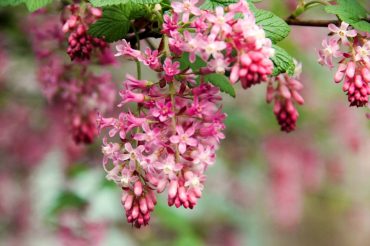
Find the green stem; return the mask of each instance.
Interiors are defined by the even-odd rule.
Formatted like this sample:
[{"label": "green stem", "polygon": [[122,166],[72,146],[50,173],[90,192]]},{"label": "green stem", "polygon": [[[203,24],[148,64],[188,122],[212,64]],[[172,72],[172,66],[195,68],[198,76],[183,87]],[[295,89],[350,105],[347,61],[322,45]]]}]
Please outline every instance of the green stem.
[{"label": "green stem", "polygon": [[317,6],[322,5],[326,6],[331,4],[330,3],[324,0],[314,0],[307,3],[306,3],[302,0],[303,1],[299,1],[299,3],[295,11],[290,15],[288,19],[293,19],[299,16],[307,10],[311,8]]},{"label": "green stem", "polygon": [[[134,30],[136,41],[137,48],[140,52],[141,47],[140,49],[140,39],[137,31],[134,25],[132,25],[133,30]],[[137,77],[140,81],[141,79],[141,63],[138,61],[136,61]]]}]

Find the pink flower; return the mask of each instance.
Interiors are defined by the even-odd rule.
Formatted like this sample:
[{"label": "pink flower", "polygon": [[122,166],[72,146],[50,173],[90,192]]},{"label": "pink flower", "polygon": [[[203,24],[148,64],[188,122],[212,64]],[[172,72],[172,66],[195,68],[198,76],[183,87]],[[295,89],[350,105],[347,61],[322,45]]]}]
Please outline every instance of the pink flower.
[{"label": "pink flower", "polygon": [[155,108],[154,106],[151,110],[151,114],[162,122],[166,121],[168,118],[172,118],[174,116],[174,112],[172,110],[172,105],[171,101],[166,102],[166,103],[163,101],[157,101],[155,104]]},{"label": "pink flower", "polygon": [[150,48],[147,48],[144,53],[146,55],[142,57],[141,56],[141,61],[142,61],[144,65],[148,66],[152,69],[154,70],[158,70],[160,67],[159,53],[158,50],[154,50],[153,52]]},{"label": "pink flower", "polygon": [[129,90],[125,89],[123,91],[122,89],[119,93],[122,99],[121,103],[118,106],[120,107],[127,103],[132,102],[140,103],[145,101],[145,95],[141,93],[135,93]]},{"label": "pink flower", "polygon": [[143,89],[152,84],[149,81],[145,80],[139,80],[132,76],[133,75],[127,74],[126,75],[126,80],[124,81],[124,85],[128,88],[132,90],[132,89],[136,89],[140,88]]},{"label": "pink flower", "polygon": [[321,65],[326,65],[330,67],[331,68],[333,67],[332,58],[335,57],[339,57],[343,55],[339,49],[339,46],[336,40],[334,39],[329,39],[329,43],[327,39],[325,39],[324,41],[323,39],[322,46],[325,48],[318,51],[319,58],[318,61]]},{"label": "pink flower", "polygon": [[166,58],[166,59],[164,62],[163,69],[165,73],[165,80],[168,82],[172,82],[175,75],[179,74],[180,72],[180,68],[179,70],[180,64],[178,61],[172,63],[172,62],[171,58]]},{"label": "pink flower", "polygon": [[200,175],[190,171],[189,171],[185,173],[185,181],[184,185],[185,187],[189,187],[189,189],[192,189],[197,190],[197,193],[201,193],[201,191],[203,188],[204,187],[202,183],[203,183],[205,179],[204,175]]},{"label": "pink flower", "polygon": [[219,56],[221,53],[226,47],[226,43],[223,41],[217,41],[211,36],[209,36],[207,41],[205,42],[203,50],[202,55],[203,60],[207,61],[211,55],[215,58]]},{"label": "pink flower", "polygon": [[196,146],[198,142],[195,138],[191,137],[192,136],[194,135],[195,131],[195,127],[193,126],[189,128],[185,131],[184,130],[182,126],[177,126],[176,129],[177,135],[174,135],[170,137],[170,139],[171,143],[178,144],[179,151],[182,155],[186,150],[188,145],[189,146],[195,147]]},{"label": "pink flower", "polygon": [[117,54],[116,52],[115,56],[125,56],[129,58],[138,59],[142,59],[142,53],[138,50],[132,49],[130,43],[129,43],[124,39],[122,40],[121,40],[119,44],[116,45]]},{"label": "pink flower", "polygon": [[363,61],[367,64],[369,64],[368,66],[370,67],[370,42],[368,39],[365,44],[362,46],[357,46],[356,45],[355,52],[356,50],[355,61]]},{"label": "pink flower", "polygon": [[196,149],[192,151],[191,156],[193,159],[193,163],[196,165],[201,165],[205,167],[206,167],[209,165],[213,165],[215,160],[214,148],[213,150],[213,148],[209,146],[205,146],[201,144],[199,144]]},{"label": "pink flower", "polygon": [[174,14],[170,16],[167,14],[166,13],[163,17],[164,21],[163,25],[162,32],[163,33],[169,36],[171,36],[171,32],[176,31],[178,28],[178,16],[175,12]]},{"label": "pink flower", "polygon": [[142,126],[142,128],[144,132],[142,133],[136,133],[133,138],[136,140],[141,141],[145,141],[145,146],[151,147],[153,145],[159,145],[161,141],[161,134],[160,129],[157,128],[151,129],[148,123],[144,123]]},{"label": "pink flower", "polygon": [[192,14],[196,16],[200,15],[200,10],[197,6],[196,8],[196,2],[197,4],[198,0],[186,0],[182,2],[172,2],[171,5],[175,13],[180,14],[182,14],[182,22],[186,23],[187,22],[189,21],[190,14]]},{"label": "pink flower", "polygon": [[347,30],[349,26],[349,24],[345,22],[342,22],[340,27],[339,28],[333,24],[329,24],[328,27],[330,31],[334,33],[334,36],[331,38],[336,41],[341,40],[343,44],[349,44],[348,37],[355,37],[357,34],[356,30]]},{"label": "pink flower", "polygon": [[166,176],[167,178],[171,180],[176,178],[176,173],[180,171],[182,167],[182,165],[176,163],[174,155],[169,155],[163,160],[158,162],[156,166],[157,169],[162,171]]},{"label": "pink flower", "polygon": [[207,16],[208,21],[212,23],[213,25],[212,24],[211,34],[216,35],[221,31],[225,34],[227,34],[231,32],[232,30],[231,26],[227,23],[232,20],[233,20],[234,14],[229,12],[225,16],[224,12],[224,8],[220,6],[218,6],[215,10],[215,15],[214,15],[210,13]]},{"label": "pink flower", "polygon": [[204,44],[203,38],[201,34],[198,34],[194,37],[193,38],[189,31],[184,31],[184,37],[185,39],[182,46],[182,50],[188,52],[189,52],[189,61],[192,63],[194,63],[196,59],[196,53],[199,52],[199,47],[202,47]]}]

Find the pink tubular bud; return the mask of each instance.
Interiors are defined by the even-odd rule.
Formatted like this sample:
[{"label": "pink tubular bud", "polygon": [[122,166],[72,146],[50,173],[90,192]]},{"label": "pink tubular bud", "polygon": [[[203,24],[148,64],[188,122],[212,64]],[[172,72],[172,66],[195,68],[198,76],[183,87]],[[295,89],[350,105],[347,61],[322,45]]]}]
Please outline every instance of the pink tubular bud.
[{"label": "pink tubular bud", "polygon": [[355,63],[351,61],[351,63],[350,61],[347,65],[346,74],[349,78],[353,78],[355,74]]},{"label": "pink tubular bud", "polygon": [[202,194],[202,192],[200,188],[199,187],[195,187],[193,190],[194,193],[197,198],[200,198]]},{"label": "pink tubular bud", "polygon": [[148,194],[153,202],[155,206],[157,203],[157,199],[155,193],[153,191],[149,191]]},{"label": "pink tubular bud", "polygon": [[231,71],[230,78],[230,82],[233,84],[237,82],[239,78],[239,67],[237,64],[233,66]]},{"label": "pink tubular bud", "polygon": [[131,214],[133,219],[134,219],[138,218],[139,214],[139,208],[137,204],[133,207]]},{"label": "pink tubular bud", "polygon": [[269,83],[267,87],[266,94],[266,102],[269,103],[273,100],[274,94],[274,89],[272,85],[272,84]]},{"label": "pink tubular bud", "polygon": [[159,181],[157,185],[157,192],[159,193],[163,192],[167,185],[167,180],[162,179],[160,180]]},{"label": "pink tubular bud", "polygon": [[90,10],[91,14],[97,17],[101,17],[102,15],[102,10],[98,8],[91,7]]},{"label": "pink tubular bud", "polygon": [[185,189],[186,188],[182,186],[178,188],[178,195],[181,202],[185,202],[187,199],[187,195]]},{"label": "pink tubular bud", "polygon": [[340,80],[341,82],[344,76],[344,73],[341,71],[339,70],[335,73],[334,80],[337,84],[338,82],[339,84]]},{"label": "pink tubular bud", "polygon": [[137,196],[141,196],[143,190],[142,185],[143,184],[139,181],[136,181],[134,185],[134,194]]},{"label": "pink tubular bud", "polygon": [[361,74],[363,79],[366,83],[370,83],[370,73],[369,68],[368,70],[365,66],[363,69],[362,67]]},{"label": "pink tubular bud", "polygon": [[148,194],[145,198],[146,200],[147,207],[149,211],[153,211],[154,209],[155,204],[153,202],[150,196]]},{"label": "pink tubular bud", "polygon": [[143,198],[140,198],[139,202],[140,208],[141,213],[146,214],[148,212],[148,208],[147,203],[145,197],[141,197]]},{"label": "pink tubular bud", "polygon": [[176,180],[172,180],[170,183],[168,190],[168,197],[172,199],[173,198],[175,197],[177,193],[178,183]]},{"label": "pink tubular bud", "polygon": [[304,104],[304,100],[302,96],[296,91],[294,91],[293,90],[292,95],[295,101],[301,105]]},{"label": "pink tubular bud", "polygon": [[126,200],[128,196],[128,193],[123,193],[121,199],[121,204],[124,206]]},{"label": "pink tubular bud", "polygon": [[251,59],[248,54],[243,54],[240,59],[241,63],[245,66],[248,67],[251,63],[252,62]]},{"label": "pink tubular bud", "polygon": [[126,199],[125,204],[124,202],[124,207],[126,211],[130,210],[132,206],[134,197],[132,194],[129,194]]},{"label": "pink tubular bud", "polygon": [[362,88],[363,84],[362,78],[361,75],[357,74],[355,77],[355,86],[358,88]]},{"label": "pink tubular bud", "polygon": [[290,99],[291,98],[291,94],[288,88],[288,87],[283,84],[280,84],[279,89],[279,91],[281,95],[282,96],[287,99]]}]

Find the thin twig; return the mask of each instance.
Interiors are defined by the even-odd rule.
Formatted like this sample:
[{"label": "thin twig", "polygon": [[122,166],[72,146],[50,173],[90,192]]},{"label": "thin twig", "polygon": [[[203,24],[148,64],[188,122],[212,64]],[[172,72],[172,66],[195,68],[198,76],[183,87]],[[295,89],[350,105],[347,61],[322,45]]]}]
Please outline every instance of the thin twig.
[{"label": "thin twig", "polygon": [[[326,27],[330,24],[334,24],[338,26],[340,25],[341,21],[339,20],[301,20],[296,18],[292,18],[290,17],[285,20],[287,24],[297,26],[302,26],[321,27]],[[370,23],[370,18],[368,18],[364,20]]]}]

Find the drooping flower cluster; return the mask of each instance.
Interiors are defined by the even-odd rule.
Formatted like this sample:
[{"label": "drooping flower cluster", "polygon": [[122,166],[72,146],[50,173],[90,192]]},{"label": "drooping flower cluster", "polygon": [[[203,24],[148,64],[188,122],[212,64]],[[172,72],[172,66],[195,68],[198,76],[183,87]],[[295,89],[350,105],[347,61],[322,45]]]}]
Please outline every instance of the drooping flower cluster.
[{"label": "drooping flower cluster", "polygon": [[350,106],[362,107],[367,105],[369,101],[370,89],[370,42],[367,36],[356,32],[356,30],[350,29],[348,24],[343,21],[340,27],[338,27],[333,24],[329,24],[329,30],[334,34],[322,43],[323,49],[319,50],[319,63],[327,66],[332,69],[333,65],[333,58],[337,58],[340,59],[338,68],[334,77],[334,81],[337,83],[344,81],[343,86],[343,91],[346,92]]},{"label": "drooping flower cluster", "polygon": [[[162,30],[163,36],[158,49],[147,48],[143,51],[134,48],[124,39],[117,46],[117,56],[123,56],[145,66],[158,73],[159,81],[152,81],[141,79],[139,69],[137,78],[127,73],[120,95],[123,101],[117,106],[125,108],[118,117],[106,118],[101,116],[98,120],[99,129],[109,128],[108,135],[104,139],[102,150],[104,155],[103,166],[107,173],[107,177],[123,189],[122,204],[125,209],[128,222],[138,227],[148,224],[150,217],[156,203],[156,194],[168,189],[168,206],[193,208],[201,196],[205,180],[204,173],[208,166],[213,164],[220,139],[224,138],[223,132],[225,114],[221,112],[218,103],[221,99],[219,89],[210,84],[208,74],[216,73],[229,75],[231,83],[241,82],[243,88],[248,88],[253,85],[267,80],[273,69],[273,64],[270,58],[274,52],[270,40],[266,38],[262,28],[256,25],[254,17],[246,1],[242,0],[225,8],[219,7],[214,10],[202,10],[196,6],[197,0],[189,0],[182,2],[171,2],[172,9],[164,15]],[[285,100],[275,100],[285,104],[292,103],[293,98],[299,95],[292,79],[283,80],[282,76],[280,85],[294,95],[285,95]],[[295,122],[290,122],[286,119],[284,130],[291,130]]]},{"label": "drooping flower cluster", "polygon": [[[93,61],[76,61],[72,64],[66,60],[64,54],[65,50],[66,38],[62,30],[62,26],[58,19],[53,16],[44,10],[35,14],[29,19],[29,23],[31,32],[32,44],[39,62],[38,78],[40,82],[43,92],[53,107],[60,105],[65,108],[65,120],[68,125],[73,138],[76,143],[91,143],[97,135],[96,118],[96,111],[104,112],[112,107],[115,98],[114,85],[111,81],[111,76],[107,73],[99,75],[94,74],[88,70],[89,65],[93,64]],[[101,52],[97,58],[100,65],[109,64],[114,62],[112,52],[106,47],[104,54]],[[79,9],[74,5],[66,7],[69,9]],[[67,23],[71,22],[72,15],[70,18]],[[83,22],[80,16],[78,20]]]},{"label": "drooping flower cluster", "polygon": [[[119,136],[119,141],[110,142],[106,137],[103,144],[104,167],[107,172],[107,178],[116,182],[123,190],[122,203],[125,208],[128,222],[133,223],[137,228],[147,224],[150,218],[150,214],[156,203],[156,192],[161,192],[168,188],[168,204],[192,209],[201,195],[205,179],[204,172],[208,166],[214,164],[215,152],[221,139],[225,136],[221,133],[224,128],[223,122],[225,115],[220,110],[216,103],[221,99],[218,89],[206,83],[202,82],[199,86],[195,86],[192,75],[185,71],[179,71],[179,63],[167,57],[163,64],[157,58],[155,68],[162,71],[160,82],[155,83],[145,80],[139,80],[128,74],[124,84],[124,89],[119,92],[122,99],[121,106],[136,102],[138,108],[135,113],[132,106],[125,112],[121,112],[118,118],[99,118],[99,125],[101,129],[106,127],[110,128],[109,137]],[[143,53],[132,49],[124,40],[122,45],[118,47],[122,55],[135,54],[134,59],[141,60],[144,64],[153,58],[149,55],[156,51]]]},{"label": "drooping flower cluster", "polygon": [[63,25],[62,29],[64,33],[70,33],[68,40],[68,47],[67,52],[71,59],[73,60],[77,59],[82,60],[89,60],[94,49],[100,49],[100,52],[104,53],[106,48],[108,47],[108,44],[102,39],[90,36],[87,32],[89,25],[93,23],[103,15],[101,9],[95,8],[87,4],[83,7],[77,4],[71,4],[66,7],[62,16]]},{"label": "drooping flower cluster", "polygon": [[276,77],[271,78],[268,83],[267,90],[266,99],[268,103],[274,100],[274,113],[280,126],[282,131],[289,132],[294,130],[296,126],[296,122],[299,116],[298,112],[294,105],[294,101],[295,102],[301,105],[305,102],[299,92],[303,87],[302,83],[298,80],[301,72],[301,65],[296,62],[295,71],[293,76],[289,76],[288,74],[281,74]]},{"label": "drooping flower cluster", "polygon": [[[271,40],[265,37],[265,33],[261,26],[256,25],[255,17],[250,10],[247,2],[242,0],[225,8],[218,6],[215,11],[207,10],[201,10],[196,6],[197,0],[189,0],[182,2],[174,2],[172,5],[174,13],[164,16],[164,23],[162,32],[169,36],[169,42],[171,51],[178,55],[188,51],[190,62],[194,62],[198,56],[208,64],[203,69],[203,73],[230,73],[230,80],[233,84],[240,81],[244,89],[267,80],[273,69],[273,63],[269,58],[274,54],[274,50],[271,46]],[[191,28],[182,28],[187,26]]]}]

